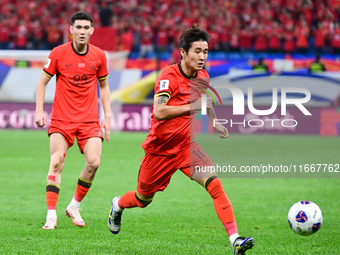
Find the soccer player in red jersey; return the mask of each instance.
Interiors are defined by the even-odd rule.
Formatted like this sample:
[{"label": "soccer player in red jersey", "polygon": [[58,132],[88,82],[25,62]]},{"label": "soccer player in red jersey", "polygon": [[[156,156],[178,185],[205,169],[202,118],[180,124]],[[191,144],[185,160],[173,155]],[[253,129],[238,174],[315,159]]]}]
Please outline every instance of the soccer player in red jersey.
[{"label": "soccer player in red jersey", "polygon": [[[198,80],[209,81],[209,75],[203,68],[208,55],[208,46],[209,36],[206,31],[195,25],[182,33],[179,39],[179,45],[181,57],[181,62],[165,68],[155,82],[155,94],[151,119],[150,132],[142,145],[145,155],[141,163],[138,178],[137,191],[129,191],[122,196],[113,198],[108,223],[110,229],[113,234],[117,234],[120,230],[122,211],[127,208],[139,207],[143,208],[152,202],[156,192],[164,190],[169,183],[172,175],[179,169],[186,175],[205,188],[212,198],[216,212],[226,230],[234,249],[234,254],[243,254],[247,250],[253,247],[254,243],[253,238],[244,238],[239,236],[233,210],[231,203],[224,190],[221,181],[214,172],[206,173],[198,173],[192,170],[197,166],[214,166],[211,160],[197,143],[189,127],[194,120],[196,111],[201,109],[201,97],[193,98],[191,90],[200,91],[191,87],[191,83]],[[216,119],[210,98],[207,98],[207,113],[211,122]],[[221,138],[228,138],[228,130],[218,123],[215,128]]]},{"label": "soccer player in red jersey", "polygon": [[[73,36],[73,41],[59,46],[52,50],[43,69],[43,73],[37,85],[36,94],[36,125],[41,128],[46,124],[47,118],[43,110],[45,89],[52,76],[56,75],[56,88],[48,132],[50,139],[50,164],[47,178],[46,199],[48,212],[43,229],[54,229],[57,225],[56,207],[60,188],[61,175],[64,165],[65,158],[68,148],[72,146],[76,137],[80,152],[84,154],[86,163],[79,177],[74,197],[66,209],[65,214],[72,218],[74,224],[83,227],[85,224],[79,213],[80,203],[89,190],[100,163],[102,148],[102,143],[104,139],[102,127],[105,131],[105,139],[109,142],[110,134],[110,92],[107,80],[108,75],[107,62],[104,51],[88,43],[90,37],[94,30],[91,16],[83,12],[78,12],[72,16],[71,21],[70,31]],[[97,79],[99,83],[99,90],[105,116],[101,124],[99,123],[98,92]]]}]

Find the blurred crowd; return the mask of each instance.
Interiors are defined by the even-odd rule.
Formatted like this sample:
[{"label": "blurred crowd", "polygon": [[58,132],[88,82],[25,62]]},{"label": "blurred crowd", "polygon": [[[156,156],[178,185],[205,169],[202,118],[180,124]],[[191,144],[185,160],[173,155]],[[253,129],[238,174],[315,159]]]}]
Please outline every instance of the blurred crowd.
[{"label": "blurred crowd", "polygon": [[340,5],[338,0],[249,0],[245,1],[235,0],[122,0],[116,1],[75,0],[0,0],[0,49],[50,49],[64,42],[68,35],[68,28],[70,24],[70,17],[77,11],[82,10],[91,14],[94,20],[94,26],[110,27],[117,31],[117,50],[139,51],[143,55],[155,51],[170,51],[175,47],[179,33],[194,23],[198,24],[209,32],[211,38],[209,46],[212,51],[227,51],[236,52],[240,51],[300,53],[340,53],[340,28],[339,21]]}]

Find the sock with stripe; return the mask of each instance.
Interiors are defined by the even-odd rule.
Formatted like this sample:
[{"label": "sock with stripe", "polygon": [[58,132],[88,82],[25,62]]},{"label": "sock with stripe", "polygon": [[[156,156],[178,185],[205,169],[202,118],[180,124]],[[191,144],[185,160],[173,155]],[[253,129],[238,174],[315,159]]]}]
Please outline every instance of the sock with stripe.
[{"label": "sock with stripe", "polygon": [[74,208],[78,208],[80,206],[80,202],[81,202],[88,192],[92,184],[92,182],[89,182],[79,178],[74,196],[68,207]]},{"label": "sock with stripe", "polygon": [[59,186],[55,185],[48,184],[46,187],[46,202],[48,211],[47,218],[56,218],[56,207],[58,199],[60,188]]},{"label": "sock with stripe", "polygon": [[150,202],[151,204],[152,199],[151,199],[148,201],[144,201],[139,198],[136,193],[136,191],[130,191],[126,193],[118,200],[118,204],[119,208],[123,210],[123,209],[127,208],[142,207],[140,208],[146,207]]}]

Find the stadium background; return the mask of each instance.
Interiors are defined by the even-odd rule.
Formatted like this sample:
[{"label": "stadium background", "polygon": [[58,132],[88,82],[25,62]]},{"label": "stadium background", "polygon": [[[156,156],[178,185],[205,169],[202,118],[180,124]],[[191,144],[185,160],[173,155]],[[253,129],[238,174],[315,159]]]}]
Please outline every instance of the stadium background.
[{"label": "stadium background", "polygon": [[[241,88],[245,95],[247,86],[255,90],[254,102],[257,107],[270,108],[273,87],[302,87],[311,91],[312,97],[306,106],[313,117],[304,117],[296,107],[288,108],[289,115],[300,121],[297,129],[287,129],[266,127],[255,129],[229,128],[231,135],[225,146],[216,136],[206,135],[214,131],[202,115],[197,118],[198,140],[215,161],[234,165],[293,164],[298,165],[323,163],[338,164],[340,125],[339,101],[340,89],[340,65],[339,58],[340,38],[338,1],[307,0],[229,1],[172,1],[168,0],[80,1],[72,0],[30,1],[1,0],[0,8],[0,166],[2,178],[0,232],[2,241],[1,254],[221,254],[229,249],[223,229],[215,214],[208,198],[202,199],[204,191],[176,172],[166,192],[158,194],[151,207],[126,213],[121,235],[113,238],[106,228],[108,206],[113,195],[122,194],[129,189],[134,189],[139,166],[143,153],[140,144],[144,139],[149,126],[154,81],[159,71],[166,66],[179,60],[178,50],[175,44],[178,34],[194,22],[205,28],[211,36],[209,57],[205,67],[214,81],[223,80]],[[38,131],[34,124],[35,88],[50,49],[69,40],[69,17],[77,10],[85,10],[93,16],[95,29],[91,42],[106,50],[110,74],[109,79],[113,112],[112,129],[119,132],[112,133],[111,143],[103,143],[102,163],[91,192],[82,204],[87,225],[84,229],[73,228],[68,220],[58,216],[57,232],[41,233],[46,210],[44,193],[46,173],[49,161],[47,130]],[[339,179],[332,173],[330,178],[315,178],[307,172],[300,176],[277,175],[272,178],[237,178],[221,178],[228,195],[232,200],[239,224],[240,233],[254,236],[257,246],[248,254],[340,254],[338,238],[339,230]],[[317,203],[324,212],[325,220],[320,232],[306,239],[302,239],[290,231],[286,218],[289,206],[302,199],[309,199]],[[74,145],[69,151],[63,177],[63,190],[58,203],[58,215],[68,203],[74,189],[74,182],[83,164],[83,159]],[[326,67],[326,72],[310,73],[307,68],[318,54]],[[49,115],[56,82],[52,80],[47,87],[45,110]],[[230,94],[223,96],[223,106],[215,109],[231,115],[232,105]],[[254,72],[252,66],[262,56],[270,72]],[[267,118],[281,118],[280,113],[276,112]]]},{"label": "stadium background", "polygon": [[[68,31],[70,15],[79,9],[90,12],[94,19],[95,32],[91,38],[91,42],[107,51],[110,74],[109,81],[115,115],[113,119],[113,130],[147,131],[147,120],[153,95],[153,83],[159,71],[166,66],[179,61],[179,53],[176,45],[179,32],[196,22],[210,33],[209,57],[205,67],[212,78],[224,78],[229,82],[238,85],[247,80],[247,86],[257,89],[255,105],[270,105],[271,90],[274,85],[280,89],[288,83],[278,83],[281,77],[286,78],[291,86],[300,87],[307,82],[312,93],[312,98],[308,105],[317,108],[313,121],[316,126],[313,131],[305,127],[301,133],[338,136],[340,132],[340,115],[337,110],[340,92],[338,80],[340,68],[339,56],[340,42],[339,15],[339,1],[302,0],[239,1],[218,1],[212,6],[206,2],[199,4],[195,1],[97,1],[0,1],[0,91],[1,115],[0,128],[34,128],[33,116],[35,89],[41,68],[51,48],[71,39]],[[308,68],[315,59],[316,55],[320,55],[327,72],[321,73],[309,73]],[[252,66],[262,57],[270,72],[263,74],[252,71]],[[53,100],[54,87],[50,83],[46,95],[46,102],[50,104]],[[200,123],[200,130],[204,132],[212,132],[211,128]],[[225,104],[230,106],[232,102],[225,99]],[[270,134],[276,131],[266,129]],[[133,106],[125,104],[144,104]],[[241,132],[236,129],[231,132]]]}]

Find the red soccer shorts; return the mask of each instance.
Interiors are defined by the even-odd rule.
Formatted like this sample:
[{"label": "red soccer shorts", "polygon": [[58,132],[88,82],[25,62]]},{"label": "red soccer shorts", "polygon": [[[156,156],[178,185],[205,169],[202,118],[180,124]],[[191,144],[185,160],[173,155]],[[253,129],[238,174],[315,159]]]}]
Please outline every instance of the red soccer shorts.
[{"label": "red soccer shorts", "polygon": [[139,171],[137,191],[141,194],[145,196],[150,196],[159,191],[163,191],[168,185],[173,174],[179,169],[186,175],[190,178],[194,172],[195,166],[212,166],[213,164],[211,160],[204,152],[201,146],[194,142],[185,148],[176,155],[167,156],[163,155],[157,155],[147,152],[142,160]]},{"label": "red soccer shorts", "polygon": [[75,138],[77,138],[77,143],[81,153],[83,153],[83,149],[86,143],[89,138],[98,137],[104,140],[103,133],[99,122],[79,122],[81,123],[56,120],[51,120],[48,131],[49,137],[53,133],[61,133],[64,137],[68,147],[71,147],[74,143]]}]

